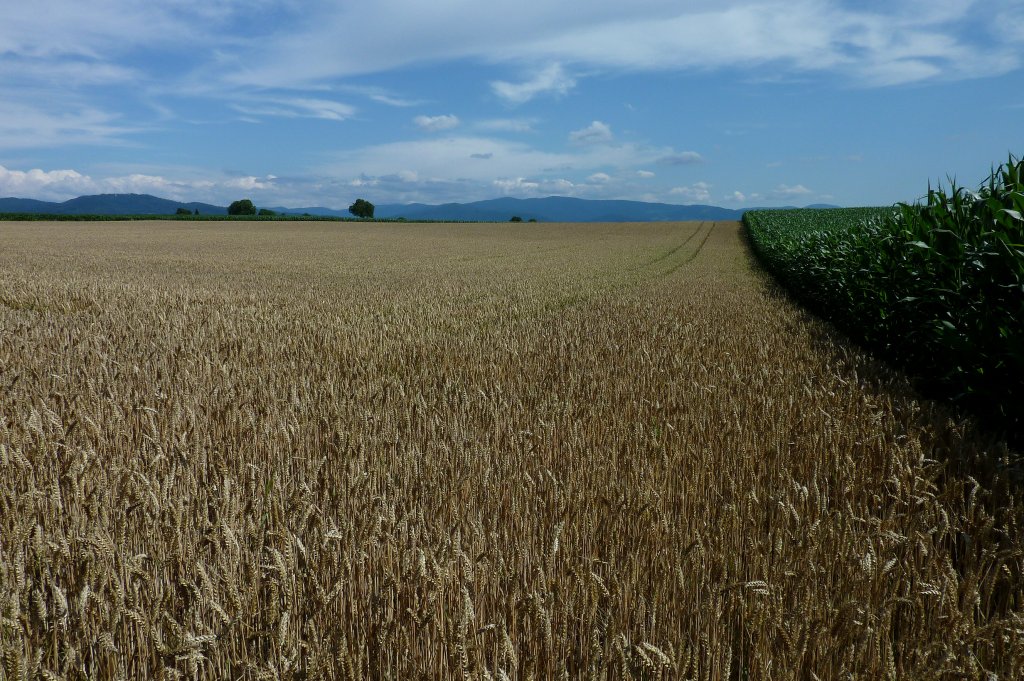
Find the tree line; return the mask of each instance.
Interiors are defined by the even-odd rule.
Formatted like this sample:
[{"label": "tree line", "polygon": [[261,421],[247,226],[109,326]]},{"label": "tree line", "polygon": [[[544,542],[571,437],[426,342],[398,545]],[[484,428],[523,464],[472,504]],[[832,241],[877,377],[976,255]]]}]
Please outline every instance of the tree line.
[{"label": "tree line", "polygon": [[[243,199],[232,202],[228,208],[228,215],[235,216],[249,216],[253,215],[264,216],[274,216],[278,214],[274,211],[266,208],[257,209],[251,200]],[[355,217],[362,219],[373,219],[375,207],[371,202],[358,197],[349,207],[348,212]],[[188,208],[179,208],[177,214],[182,215],[191,214]],[[512,216],[509,222],[524,222],[523,218],[519,216]],[[537,222],[536,218],[529,218],[529,222],[533,223]],[[200,215],[197,208],[194,215]]]},{"label": "tree line", "polygon": [[[250,199],[235,200],[228,206],[227,213],[231,216],[274,216],[278,215],[275,211],[265,208],[258,209]],[[372,219],[374,215],[375,205],[359,197],[349,208],[349,212],[356,217],[366,219]],[[182,207],[177,210],[178,215],[192,214],[189,209]],[[193,213],[199,215],[198,209]]]}]

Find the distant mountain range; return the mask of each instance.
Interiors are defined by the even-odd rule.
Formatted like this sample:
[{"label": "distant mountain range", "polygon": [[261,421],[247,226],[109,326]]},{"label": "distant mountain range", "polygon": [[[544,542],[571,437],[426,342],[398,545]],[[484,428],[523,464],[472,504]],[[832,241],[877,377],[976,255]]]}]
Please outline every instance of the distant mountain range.
[{"label": "distant mountain range", "polygon": [[199,210],[200,214],[215,215],[227,215],[227,208],[198,202],[179,202],[143,194],[102,194],[98,195],[83,196],[59,203],[17,198],[0,198],[0,213],[41,213],[59,215],[159,215],[174,214],[178,208],[185,207],[192,211]]},{"label": "distant mountain range", "polygon": [[[507,221],[513,216],[545,222],[594,222],[714,220],[739,220],[746,209],[730,209],[707,205],[683,205],[614,200],[592,200],[553,196],[533,199],[502,198],[466,203],[451,203],[439,205],[418,204],[388,204],[376,206],[375,216],[382,218],[405,218],[411,221],[426,220]],[[181,207],[207,215],[225,215],[227,207],[195,202],[182,203],[145,194],[103,194],[80,197],[59,203],[17,198],[0,198],[0,213],[41,213],[61,215],[173,215]],[[291,208],[271,207],[275,212],[287,214],[350,217],[348,211],[321,207]],[[819,204],[811,207],[836,207]]]},{"label": "distant mountain range", "polygon": [[[707,205],[683,205],[617,200],[594,200],[554,196],[528,199],[503,198],[464,203],[452,203],[433,205],[419,203],[379,205],[375,207],[375,216],[381,218],[394,218],[403,217],[411,221],[422,220],[507,221],[514,215],[526,220],[535,219],[542,222],[590,222],[720,220],[739,220],[746,209],[730,209]],[[297,209],[273,208],[277,212],[323,215],[348,216],[347,210],[335,210],[319,207]]]}]

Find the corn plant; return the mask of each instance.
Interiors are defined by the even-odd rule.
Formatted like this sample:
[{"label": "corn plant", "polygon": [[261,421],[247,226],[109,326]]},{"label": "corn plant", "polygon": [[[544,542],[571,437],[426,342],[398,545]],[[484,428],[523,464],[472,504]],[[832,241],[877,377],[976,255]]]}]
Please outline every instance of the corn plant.
[{"label": "corn plant", "polygon": [[923,203],[901,203],[889,209],[802,211],[753,211],[744,217],[755,250],[774,273],[801,299],[841,327],[853,337],[918,376],[923,390],[948,396],[1014,438],[1020,438],[1024,405],[1024,192],[1024,163],[1011,157],[974,192],[950,182],[949,189],[930,187]]}]

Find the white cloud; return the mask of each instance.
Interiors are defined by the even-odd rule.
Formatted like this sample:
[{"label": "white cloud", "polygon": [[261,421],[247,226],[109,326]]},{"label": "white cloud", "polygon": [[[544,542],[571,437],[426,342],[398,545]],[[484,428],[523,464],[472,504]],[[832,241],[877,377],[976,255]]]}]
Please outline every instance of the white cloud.
[{"label": "white cloud", "polygon": [[813,191],[801,184],[789,186],[781,183],[771,194],[772,198],[787,199],[803,197],[813,194]]},{"label": "white cloud", "polygon": [[27,171],[10,170],[0,165],[0,195],[7,196],[37,198],[54,198],[62,200],[76,196],[78,191],[91,189],[92,179],[73,170],[62,170],[44,171],[40,169],[34,169]]},{"label": "white cloud", "polygon": [[[338,151],[336,159],[320,168],[319,173],[326,176],[345,177],[382,177],[396,174],[403,170],[415,170],[423,180],[465,180],[489,182],[498,177],[525,177],[543,174],[545,168],[575,164],[582,160],[572,156],[542,151],[521,143],[475,136],[445,136],[388,143]],[[490,156],[486,163],[468,162],[474,156]]]},{"label": "white cloud", "polygon": [[644,170],[639,170],[635,173],[640,177],[646,179],[654,178],[657,175],[653,172]]},{"label": "white cloud", "polygon": [[612,178],[608,174],[601,172],[590,175],[587,179],[588,182],[596,184],[604,184],[610,182]]},{"label": "white cloud", "polygon": [[504,196],[518,196],[522,197],[559,195],[564,196],[573,196],[578,194],[586,188],[563,178],[551,179],[529,179],[518,177],[509,179],[505,178],[498,179],[491,183],[492,188],[499,190]]},{"label": "white cloud", "polygon": [[517,194],[534,194],[541,186],[539,182],[527,180],[524,178],[520,177],[512,179],[499,179],[493,181],[492,185],[506,195]]},{"label": "white cloud", "polygon": [[217,178],[202,177],[193,170],[184,171],[190,179],[175,179],[162,175],[135,173],[105,177],[96,177],[71,169],[46,170],[34,169],[23,171],[10,169],[0,166],[0,196],[10,196],[55,201],[62,201],[82,195],[106,193],[139,193],[152,194],[173,200],[192,201],[198,200],[223,203],[240,192],[271,192],[278,189],[277,177],[272,175]]},{"label": "white cloud", "polygon": [[605,144],[613,141],[613,134],[609,125],[600,121],[594,121],[585,128],[571,132],[569,136],[570,141],[576,144]]},{"label": "white cloud", "polygon": [[246,176],[227,180],[222,183],[224,187],[246,191],[274,189],[273,179],[277,179],[273,176],[267,176],[263,178],[252,176]]},{"label": "white cloud", "polygon": [[705,182],[698,182],[688,186],[683,186],[672,188],[669,193],[674,196],[679,196],[686,200],[702,203],[706,203],[710,201],[711,197],[710,193],[711,185]]},{"label": "white cloud", "polygon": [[[333,160],[313,170],[315,176],[337,178],[346,186],[356,178],[364,185],[372,180],[378,181],[372,201],[464,201],[492,196],[496,187],[504,191],[525,191],[530,188],[515,180],[539,184],[539,190],[550,193],[598,196],[610,196],[610,192],[623,190],[619,183],[612,181],[604,183],[587,181],[588,177],[604,173],[611,179],[652,164],[656,159],[675,153],[673,149],[629,144],[604,144],[574,145],[557,152],[535,147],[521,141],[470,135],[450,135],[335,150]],[[401,182],[397,174],[403,170],[416,171],[419,179],[416,183]]]},{"label": "white cloud", "polygon": [[443,131],[452,129],[460,125],[460,121],[456,115],[446,115],[430,116],[420,115],[413,119],[414,123],[422,129],[431,132]]},{"label": "white cloud", "polygon": [[689,165],[702,163],[704,159],[699,153],[692,151],[684,151],[677,153],[673,153],[662,157],[656,160],[657,164],[672,166]]},{"label": "white cloud", "polygon": [[739,191],[735,191],[727,197],[727,201],[741,203],[746,201],[747,197],[743,193]]},{"label": "white cloud", "polygon": [[565,95],[575,86],[576,81],[567,75],[560,64],[554,63],[539,72],[532,79],[519,83],[511,83],[503,81],[495,81],[491,83],[492,90],[501,98],[513,104],[522,104],[541,94],[552,93],[559,95]]}]

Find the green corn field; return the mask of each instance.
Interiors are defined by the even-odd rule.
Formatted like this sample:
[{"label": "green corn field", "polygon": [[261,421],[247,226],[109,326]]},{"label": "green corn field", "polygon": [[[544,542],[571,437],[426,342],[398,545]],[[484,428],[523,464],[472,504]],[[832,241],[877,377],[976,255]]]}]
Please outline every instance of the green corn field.
[{"label": "green corn field", "polygon": [[756,253],[792,293],[866,346],[918,376],[925,392],[945,395],[1019,441],[1024,400],[1024,162],[1010,156],[975,192],[951,182],[949,189],[929,189],[924,202],[884,208],[750,211],[743,218]]}]

